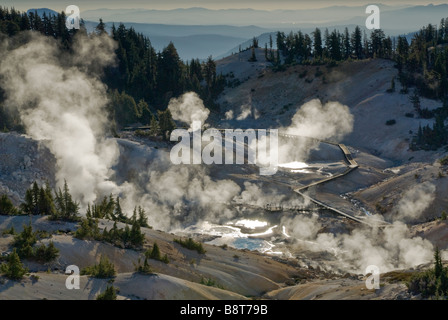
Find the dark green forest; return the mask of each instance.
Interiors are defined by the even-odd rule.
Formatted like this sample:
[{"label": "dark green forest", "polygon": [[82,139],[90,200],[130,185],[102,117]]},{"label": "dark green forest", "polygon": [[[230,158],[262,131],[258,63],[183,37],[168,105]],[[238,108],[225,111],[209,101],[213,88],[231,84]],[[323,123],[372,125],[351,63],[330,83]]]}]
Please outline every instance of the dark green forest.
[{"label": "dark green forest", "polygon": [[[404,35],[391,38],[380,29],[371,31],[369,35],[358,26],[351,33],[347,28],[342,32],[316,29],[310,34],[277,32],[275,42],[277,50],[271,36],[269,44],[265,44],[265,56],[271,62],[273,71],[281,71],[293,65],[325,65],[330,68],[344,61],[379,58],[393,60],[398,71],[398,79],[392,78],[389,92],[395,91],[395,81],[401,84],[400,93],[407,95],[414,106],[414,113],[407,113],[406,116],[428,119],[435,118],[434,125],[421,127],[415,134],[410,144],[411,149],[434,150],[448,144],[448,131],[444,123],[448,115],[448,74],[448,18],[441,20],[439,26],[429,24],[413,34],[410,43]],[[149,125],[151,135],[161,135],[167,138],[166,132],[170,132],[175,126],[166,107],[170,99],[189,91],[194,91],[203,99],[206,107],[215,112],[219,112],[219,107],[215,101],[226,85],[233,85],[231,81],[227,84],[225,75],[217,75],[216,65],[211,57],[203,62],[196,59],[185,62],[181,60],[172,42],[159,53],[151,45],[150,39],[130,28],[120,25],[112,27],[110,36],[119,44],[116,50],[118,64],[105,70],[103,81],[109,87],[110,105],[110,117],[113,121],[112,128],[120,129],[132,124]],[[16,10],[0,7],[0,32],[10,37],[22,31],[31,30],[59,40],[64,48],[69,52],[76,32],[88,34],[82,22],[80,30],[67,30],[65,26],[65,13],[40,17],[34,13],[22,13]],[[3,104],[4,98],[0,87],[0,130],[22,130],[18,115],[5,112]],[[430,111],[420,104],[420,96],[443,101],[443,107]],[[246,50],[252,50],[251,62],[256,61],[254,49],[258,47],[258,41],[255,37],[251,46]],[[101,19],[94,32],[98,34],[106,33],[105,25]]]},{"label": "dark green forest", "polygon": [[[170,113],[166,108],[169,101],[172,97],[177,97],[186,92],[191,91],[197,92],[209,109],[216,110],[217,106],[214,101],[225,86],[225,80],[223,76],[216,73],[216,64],[210,56],[204,63],[196,59],[186,62],[181,61],[175,46],[171,43],[160,52],[156,52],[148,38],[137,32],[132,28],[128,29],[121,23],[118,27],[113,26],[110,36],[117,42],[118,46],[116,53],[118,61],[116,66],[107,68],[102,79],[109,89],[111,116],[118,128],[137,123],[150,126],[155,135],[174,129]],[[31,30],[56,39],[61,42],[63,49],[70,52],[74,37],[78,33],[83,33],[87,35],[85,25],[81,22],[81,29],[68,30],[65,25],[66,14],[50,15],[43,14],[42,17],[32,12],[28,14],[12,9],[0,7],[0,32],[11,38],[22,31]],[[3,105],[4,95],[0,87],[0,130],[22,130],[18,116],[7,112]],[[101,19],[95,30],[97,34],[106,33],[105,25]]]}]

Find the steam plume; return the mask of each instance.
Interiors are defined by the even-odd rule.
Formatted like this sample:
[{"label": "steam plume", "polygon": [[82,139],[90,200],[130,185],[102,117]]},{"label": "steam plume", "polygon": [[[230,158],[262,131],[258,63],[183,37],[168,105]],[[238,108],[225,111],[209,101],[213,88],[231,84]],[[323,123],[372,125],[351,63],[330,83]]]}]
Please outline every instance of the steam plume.
[{"label": "steam plume", "polygon": [[118,149],[114,140],[104,139],[104,130],[108,119],[105,107],[107,103],[106,88],[99,79],[97,72],[105,66],[114,62],[113,50],[116,44],[108,37],[75,37],[74,53],[70,54],[61,50],[55,40],[30,32],[23,35],[24,39],[5,40],[1,47],[2,60],[0,64],[1,84],[6,93],[7,105],[18,108],[28,135],[37,140],[45,140],[49,148],[57,159],[57,181],[60,186],[64,178],[69,182],[74,198],[81,200],[83,204],[95,200],[97,194],[109,193],[116,189],[116,185],[109,180],[111,169],[118,156]]},{"label": "steam plume", "polygon": [[191,126],[194,121],[198,121],[204,124],[210,112],[204,105],[203,102],[195,92],[189,92],[184,94],[179,98],[172,98],[169,103],[168,108],[170,111],[174,120],[185,122]]}]

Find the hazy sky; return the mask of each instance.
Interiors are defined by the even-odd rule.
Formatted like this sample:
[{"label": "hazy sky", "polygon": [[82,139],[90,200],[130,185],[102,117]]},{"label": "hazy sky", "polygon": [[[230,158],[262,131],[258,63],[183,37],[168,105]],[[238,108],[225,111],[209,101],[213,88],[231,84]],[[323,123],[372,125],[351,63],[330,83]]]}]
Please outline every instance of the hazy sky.
[{"label": "hazy sky", "polygon": [[[8,7],[14,7],[19,10],[24,11],[30,8],[40,8],[44,7],[59,11],[63,11],[69,5],[77,5],[81,11],[86,10],[100,8],[135,8],[158,9],[169,9],[180,8],[201,7],[215,9],[240,8],[249,8],[269,10],[280,9],[299,9],[325,7],[337,5],[344,5],[351,6],[371,4],[375,3],[374,1],[352,0],[333,1],[325,0],[247,0],[131,0],[127,1],[119,0],[46,0],[39,1],[33,0],[1,0],[0,5]],[[439,4],[446,3],[446,1],[400,0],[388,0],[381,2],[388,5],[416,5]]]}]

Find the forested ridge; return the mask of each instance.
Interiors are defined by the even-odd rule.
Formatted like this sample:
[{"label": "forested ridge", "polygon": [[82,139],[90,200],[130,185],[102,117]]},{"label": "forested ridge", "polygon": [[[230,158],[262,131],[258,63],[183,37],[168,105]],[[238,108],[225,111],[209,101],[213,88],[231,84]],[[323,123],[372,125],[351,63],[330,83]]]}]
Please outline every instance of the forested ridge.
[{"label": "forested ridge", "polygon": [[[196,59],[186,62],[181,61],[175,46],[171,43],[160,52],[156,52],[148,38],[137,32],[132,28],[126,28],[123,24],[113,25],[110,36],[117,42],[116,54],[118,62],[115,66],[107,68],[102,79],[109,89],[111,117],[119,128],[136,123],[144,125],[150,125],[155,135],[171,129],[173,125],[170,113],[166,108],[169,101],[172,97],[177,97],[186,92],[193,91],[199,94],[207,107],[212,110],[216,109],[215,99],[224,88],[225,82],[223,76],[216,73],[216,65],[211,56],[206,61],[202,62]],[[22,13],[14,9],[0,8],[0,33],[12,37],[22,31],[31,30],[56,39],[61,43],[64,50],[70,51],[76,33],[88,34],[83,21],[79,30],[68,30],[65,25],[66,16],[63,12],[56,15],[40,15],[32,12]],[[0,87],[0,130],[23,130],[18,115],[5,110],[4,101],[5,97]],[[105,25],[101,19],[94,32],[99,35],[106,33]]]},{"label": "forested ridge", "polygon": [[[444,123],[448,115],[448,74],[448,18],[441,20],[439,26],[429,24],[413,34],[410,43],[405,36],[389,37],[380,29],[371,31],[369,35],[358,26],[350,33],[347,27],[343,32],[315,29],[310,35],[300,31],[287,33],[277,32],[275,41],[271,36],[269,43],[264,44],[266,59],[272,63],[273,70],[282,71],[292,65],[321,65],[334,66],[343,61],[380,58],[393,60],[398,71],[398,78],[392,78],[389,92],[395,92],[396,82],[401,84],[400,94],[408,95],[414,107],[414,112],[406,115],[421,118],[435,118],[434,125],[421,127],[409,145],[413,149],[435,150],[448,143],[448,131]],[[157,135],[168,132],[174,128],[170,113],[166,108],[170,99],[189,91],[195,91],[203,100],[207,108],[219,112],[219,107],[215,101],[226,85],[226,77],[216,73],[216,65],[211,57],[203,62],[196,59],[186,62],[181,60],[172,42],[159,53],[151,45],[150,39],[130,28],[126,28],[123,24],[113,25],[110,35],[117,43],[116,53],[118,61],[117,66],[106,68],[103,80],[109,89],[111,118],[113,122],[112,128],[121,128],[136,123],[151,126],[150,135]],[[65,14],[39,16],[34,12],[22,13],[14,9],[0,8],[0,32],[10,37],[24,30],[32,30],[59,40],[66,50],[70,50],[75,34],[79,32],[88,34],[82,23],[80,30],[68,30],[65,26]],[[0,89],[0,130],[22,130],[17,114],[6,113],[2,104],[4,98]],[[420,101],[420,96],[443,101],[443,107],[430,111]],[[254,38],[251,48],[253,53],[249,61],[253,62],[257,61],[254,49],[258,47],[258,39]],[[106,33],[105,25],[101,19],[94,32],[98,34]]]},{"label": "forested ridge", "polygon": [[[273,63],[276,70],[282,70],[291,65],[299,64],[306,65],[323,65],[332,66],[344,61],[381,58],[393,60],[398,71],[398,79],[392,78],[389,93],[394,92],[397,80],[401,85],[400,94],[409,94],[409,98],[414,108],[414,113],[410,112],[406,116],[426,119],[435,118],[434,125],[420,126],[409,145],[412,150],[435,150],[448,144],[448,129],[444,122],[448,116],[448,80],[447,76],[448,64],[448,18],[441,20],[439,26],[429,24],[414,34],[410,43],[404,35],[393,38],[386,36],[381,29],[373,30],[369,36],[357,26],[351,34],[347,28],[341,33],[334,29],[331,33],[327,28],[323,33],[318,27],[310,35],[300,32],[286,34],[282,32],[277,33],[276,44],[278,49],[274,55],[272,37],[269,46],[265,45],[265,56]],[[435,110],[430,110],[421,104],[420,96],[443,101],[443,106]]]}]

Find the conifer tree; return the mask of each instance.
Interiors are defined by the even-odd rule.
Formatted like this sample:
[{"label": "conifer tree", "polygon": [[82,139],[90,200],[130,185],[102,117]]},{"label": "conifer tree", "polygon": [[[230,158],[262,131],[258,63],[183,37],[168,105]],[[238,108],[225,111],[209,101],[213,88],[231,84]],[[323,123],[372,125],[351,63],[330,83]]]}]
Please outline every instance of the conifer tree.
[{"label": "conifer tree", "polygon": [[120,203],[120,201],[119,197],[117,197],[115,202],[115,206],[114,215],[115,219],[120,222],[125,222],[127,221],[127,217],[123,214]]},{"label": "conifer tree", "polygon": [[137,220],[134,220],[132,224],[132,227],[129,233],[129,240],[132,246],[136,247],[140,247],[143,245],[144,241],[144,234],[141,232],[140,227],[140,226]]},{"label": "conifer tree", "polygon": [[171,133],[175,128],[176,127],[174,121],[173,121],[171,113],[169,109],[164,110],[166,111],[158,111],[159,125],[162,136],[164,140],[169,140]]},{"label": "conifer tree", "polygon": [[24,213],[28,215],[32,215],[34,210],[33,197],[33,195],[31,189],[27,189],[25,195],[24,203],[21,204],[21,208]]},{"label": "conifer tree", "polygon": [[20,260],[20,258],[17,252],[15,247],[12,252],[12,253],[9,254],[7,259],[7,263],[3,263],[0,267],[0,271],[5,274],[5,276],[13,280],[20,280],[27,272],[28,271],[24,266]]},{"label": "conifer tree", "polygon": [[354,55],[355,55],[357,59],[361,59],[363,54],[362,37],[361,28],[360,30],[359,26],[356,26],[356,27],[353,33],[352,32],[351,42],[351,46],[353,49]]},{"label": "conifer tree", "polygon": [[42,186],[40,189],[38,202],[39,214],[44,215],[54,215],[55,213],[55,208],[53,199],[51,194],[51,190],[49,193],[49,188],[45,190]]},{"label": "conifer tree", "polygon": [[253,46],[251,49],[251,56],[249,60],[247,61],[252,62],[256,62],[257,60],[255,52],[255,48]]},{"label": "conifer tree", "polygon": [[101,294],[98,295],[96,299],[97,300],[116,300],[117,298],[117,294],[116,296],[117,291],[115,287],[113,286],[107,286],[106,290]]},{"label": "conifer tree", "polygon": [[150,125],[150,134],[154,136],[156,136],[160,134],[160,129],[159,124],[155,117],[154,116],[151,120]]},{"label": "conifer tree", "polygon": [[0,215],[16,215],[19,213],[17,209],[13,204],[12,202],[6,194],[0,196]]},{"label": "conifer tree", "polygon": [[350,36],[347,26],[344,31],[343,40],[343,46],[344,58],[347,59],[350,57],[351,53],[351,47]]},{"label": "conifer tree", "polygon": [[109,234],[110,234],[111,239],[117,239],[119,236],[119,234],[117,226],[117,221],[115,221],[113,227],[110,232]]},{"label": "conifer tree", "polygon": [[129,240],[130,242],[131,236],[131,231],[128,225],[126,224],[124,231],[121,233],[122,241],[125,247],[126,245],[127,247]]},{"label": "conifer tree", "polygon": [[435,264],[434,269],[435,277],[438,278],[440,277],[443,271],[443,265],[442,263],[440,251],[438,247],[435,248],[434,256]]},{"label": "conifer tree", "polygon": [[101,17],[99,20],[99,23],[95,28],[96,33],[99,35],[107,34],[106,30],[105,29],[105,25]]},{"label": "conifer tree", "polygon": [[413,95],[409,98],[411,102],[413,104],[414,110],[418,113],[416,114],[421,115],[421,107],[420,98],[417,90],[415,88]]},{"label": "conifer tree", "polygon": [[32,191],[32,195],[33,213],[31,214],[36,215],[40,214],[39,202],[40,194],[40,190],[38,186],[36,181],[33,182],[31,193]]},{"label": "conifer tree", "polygon": [[138,222],[141,227],[144,227],[149,228],[148,221],[147,221],[148,219],[146,215],[145,211],[140,205],[138,208]]},{"label": "conifer tree", "polygon": [[158,64],[158,69],[164,71],[158,73],[157,78],[157,86],[160,94],[163,99],[162,103],[165,104],[168,97],[177,96],[181,94],[182,92],[183,79],[182,74],[182,63],[178,54],[177,50],[172,42],[170,42],[167,47],[165,47],[160,55],[157,60]]},{"label": "conifer tree", "polygon": [[142,267],[140,258],[138,259],[138,263],[135,269],[138,272],[144,274],[149,274],[153,273],[152,269],[148,262],[148,257],[145,256],[144,262]]},{"label": "conifer tree", "polygon": [[70,221],[76,221],[78,218],[79,208],[79,204],[73,200],[71,195],[69,191],[68,185],[66,180],[64,180],[64,184],[63,191],[59,188],[59,190],[56,194],[56,200],[55,198],[56,206],[56,214],[52,217],[55,219],[60,219]]},{"label": "conifer tree", "polygon": [[36,236],[36,232],[34,232],[31,223],[28,226],[26,225],[23,226],[23,231],[17,235],[15,237],[14,241],[14,245],[18,250],[18,254],[23,258],[29,258],[33,256],[33,251],[32,247],[36,242],[37,241]]},{"label": "conifer tree", "polygon": [[108,258],[107,256],[103,255],[101,255],[99,263],[94,265],[95,266],[90,266],[83,269],[82,268],[81,274],[86,275],[91,275],[97,278],[102,278],[102,279],[115,277],[116,273],[115,268],[113,264]]},{"label": "conifer tree", "polygon": [[154,243],[150,256],[148,257],[155,260],[161,260],[161,254],[159,248],[157,244],[157,242]]},{"label": "conifer tree", "polygon": [[317,27],[313,33],[314,40],[313,38],[313,49],[314,59],[318,59],[322,57],[323,50],[322,45],[321,30],[318,28]]}]

